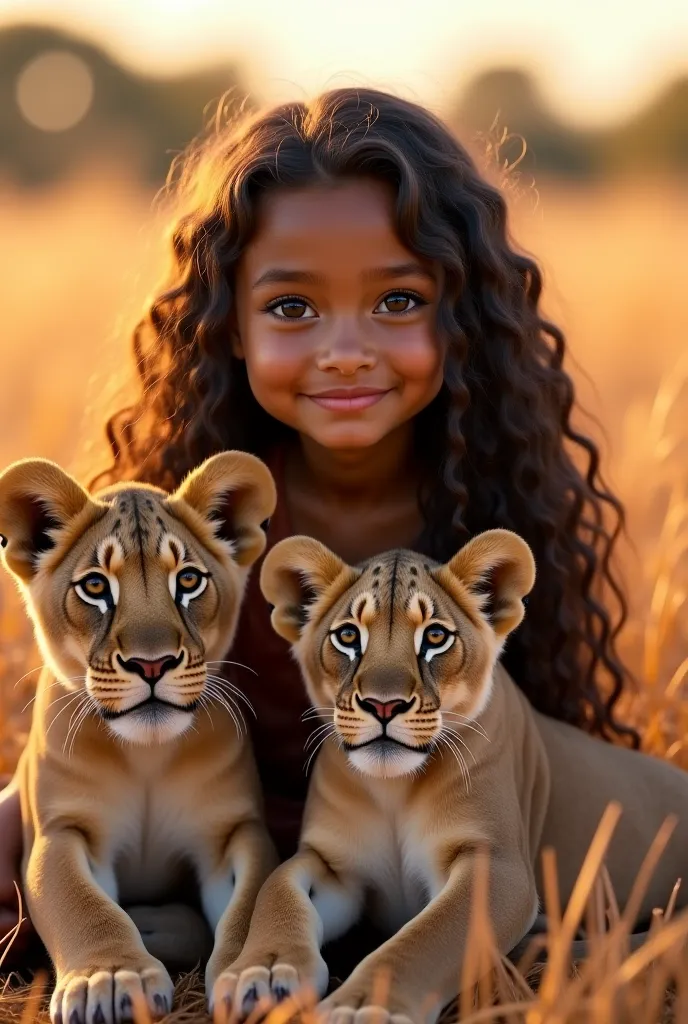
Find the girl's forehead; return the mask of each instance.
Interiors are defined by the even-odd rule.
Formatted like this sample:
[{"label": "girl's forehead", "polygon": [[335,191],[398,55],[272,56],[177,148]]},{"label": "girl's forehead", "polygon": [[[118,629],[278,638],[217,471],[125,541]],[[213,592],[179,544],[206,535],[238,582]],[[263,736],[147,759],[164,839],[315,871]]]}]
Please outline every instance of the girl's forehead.
[{"label": "girl's forehead", "polygon": [[316,228],[324,221],[342,231],[346,231],[371,222],[379,230],[385,230],[393,233],[393,215],[394,193],[391,186],[380,180],[362,177],[343,180],[331,183],[316,183],[306,187],[276,188],[270,191],[261,199],[259,209],[259,234],[269,233],[277,235]]},{"label": "girl's forehead", "polygon": [[416,265],[421,273],[430,269],[402,244],[397,235],[393,219],[394,195],[391,186],[373,179],[350,179],[331,185],[319,184],[303,188],[276,188],[261,200],[257,231],[242,256],[240,271],[250,289],[267,279],[270,283],[278,279],[277,270],[309,272],[322,277],[335,276],[344,266],[362,276],[370,276],[383,268]]}]

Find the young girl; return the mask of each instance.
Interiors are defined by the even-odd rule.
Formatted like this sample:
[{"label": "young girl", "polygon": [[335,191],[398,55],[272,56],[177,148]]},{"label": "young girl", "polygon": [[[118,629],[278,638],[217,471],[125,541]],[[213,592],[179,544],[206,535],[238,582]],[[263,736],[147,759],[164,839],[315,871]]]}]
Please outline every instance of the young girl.
[{"label": "young girl", "polygon": [[[597,448],[570,425],[575,390],[564,368],[565,338],[539,311],[541,276],[536,264],[509,245],[505,199],[480,176],[466,152],[440,121],[420,107],[377,91],[345,89],[326,93],[310,105],[289,104],[218,133],[190,156],[180,184],[181,210],[172,233],[172,275],[134,332],[134,351],[142,384],[139,399],[107,424],[114,464],[95,484],[133,478],[172,488],[201,460],[220,449],[243,448],[268,461],[277,481],[281,502],[268,530],[269,546],[290,533],[311,534],[353,564],[392,547],[407,547],[444,561],[476,532],[503,526],[522,535],[535,553],[539,574],[524,623],[508,645],[504,664],[537,709],[608,738],[623,734],[637,745],[637,736],[614,720],[614,708],[627,678],[614,648],[626,608],[610,564],[623,510],[601,481]],[[294,850],[305,791],[304,744],[312,727],[301,720],[307,704],[298,670],[284,642],[274,634],[258,586],[259,566],[253,571],[232,657],[257,672],[234,671],[258,713],[253,729],[270,825],[284,857]],[[13,886],[21,845],[18,799],[10,786],[0,802],[0,936],[17,920]]]}]

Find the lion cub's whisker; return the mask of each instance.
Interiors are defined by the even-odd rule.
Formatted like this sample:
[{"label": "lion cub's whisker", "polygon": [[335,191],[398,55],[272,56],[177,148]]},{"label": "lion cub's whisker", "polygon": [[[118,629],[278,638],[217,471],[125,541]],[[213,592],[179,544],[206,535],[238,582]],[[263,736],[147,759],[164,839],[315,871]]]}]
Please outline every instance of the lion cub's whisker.
[{"label": "lion cub's whisker", "polygon": [[314,747],[306,762],[304,770],[306,775],[308,774],[309,767],[318,751],[328,738],[331,735],[336,736],[336,730],[334,725],[330,726],[328,724],[327,728],[329,731],[325,733]]},{"label": "lion cub's whisker", "polygon": [[[34,673],[49,666],[42,664],[25,672],[13,685],[13,688],[15,688],[26,678],[33,673]],[[57,682],[59,683],[59,679]]]},{"label": "lion cub's whisker", "polygon": [[208,696],[213,697],[220,706],[224,707],[232,719],[239,734],[244,735],[247,731],[246,725],[241,710],[231,696],[223,693],[214,687],[213,681],[206,683],[207,692]]},{"label": "lion cub's whisker", "polygon": [[228,660],[217,660],[213,661],[209,661],[205,664],[210,665],[217,665],[226,664],[231,665],[245,669],[253,674],[258,678],[258,673],[251,667],[239,662]]},{"label": "lion cub's whisker", "polygon": [[459,720],[456,724],[478,733],[490,743],[490,738],[482,725],[474,720],[468,719],[467,717],[455,712],[441,710],[440,714],[442,717],[449,716],[458,718]]},{"label": "lion cub's whisker", "polygon": [[67,701],[58,712],[55,717],[50,723],[46,731],[46,739],[55,724],[55,723],[61,716],[63,712],[72,706],[77,699],[84,699],[84,694],[81,690],[74,694],[70,694],[73,700]]},{"label": "lion cub's whisker", "polygon": [[72,712],[62,749],[63,754],[66,752],[67,744],[70,743],[69,752],[67,756],[69,759],[73,750],[73,743],[80,726],[88,715],[92,708],[92,702],[90,696],[81,694],[82,700]]},{"label": "lion cub's whisker", "polygon": [[[49,703],[47,707],[49,708],[60,701],[70,696],[75,696],[74,691],[69,690]],[[36,699],[38,693],[35,693],[30,699],[21,711],[23,714]],[[47,690],[63,684],[62,680],[57,680],[45,688]],[[85,680],[84,676],[69,677],[69,681]],[[82,691],[75,691],[78,693]]]},{"label": "lion cub's whisker", "polygon": [[212,681],[221,688],[227,687],[232,694],[243,701],[251,711],[255,718],[257,716],[251,701],[240,689],[223,677],[208,673],[205,679]]},{"label": "lion cub's whisker", "polygon": [[466,787],[467,792],[470,793],[471,789],[470,773],[462,754],[459,749],[444,732],[437,739],[438,744],[446,746],[454,757],[460,768]]},{"label": "lion cub's whisker", "polygon": [[477,764],[475,756],[473,752],[466,742],[456,731],[456,730],[448,726],[443,726],[443,732],[448,733],[466,749],[473,759],[474,764]]},{"label": "lion cub's whisker", "polygon": [[330,723],[326,723],[318,727],[312,732],[304,745],[304,751],[308,751],[309,747],[315,742],[317,737],[323,732],[332,731],[335,727]]}]

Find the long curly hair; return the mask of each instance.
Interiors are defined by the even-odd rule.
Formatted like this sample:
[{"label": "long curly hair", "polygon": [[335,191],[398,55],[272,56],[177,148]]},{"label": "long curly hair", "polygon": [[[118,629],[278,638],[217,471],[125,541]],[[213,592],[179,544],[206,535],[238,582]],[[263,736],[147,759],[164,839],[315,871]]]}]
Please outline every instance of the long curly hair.
[{"label": "long curly hair", "polygon": [[236,265],[255,231],[260,202],[267,190],[301,187],[360,176],[382,180],[394,190],[396,231],[405,247],[442,268],[442,293],[437,312],[437,333],[445,353],[443,386],[437,398],[416,419],[416,435],[428,471],[418,497],[425,525],[421,545],[426,554],[444,561],[474,533],[498,526],[515,531],[529,543],[537,561],[538,577],[524,622],[511,640],[504,664],[536,709],[607,738],[624,737],[637,747],[638,735],[615,719],[614,707],[628,678],[614,645],[627,615],[625,599],[612,569],[612,554],[624,520],[623,507],[601,480],[598,447],[571,424],[575,387],[564,368],[565,342],[562,332],[538,312],[543,279],[536,263],[509,244],[505,197],[480,174],[474,161],[441,121],[421,107],[376,90],[337,89],[309,103],[290,103],[217,130],[189,151],[176,178],[178,212],[172,231],[171,275],[134,331],[133,344],[141,390],[137,401],[111,418],[106,428],[115,462],[94,482],[99,485],[131,477],[171,488],[201,460],[222,449],[239,448],[263,457],[292,432],[261,409],[251,391],[244,363],[230,354]]}]

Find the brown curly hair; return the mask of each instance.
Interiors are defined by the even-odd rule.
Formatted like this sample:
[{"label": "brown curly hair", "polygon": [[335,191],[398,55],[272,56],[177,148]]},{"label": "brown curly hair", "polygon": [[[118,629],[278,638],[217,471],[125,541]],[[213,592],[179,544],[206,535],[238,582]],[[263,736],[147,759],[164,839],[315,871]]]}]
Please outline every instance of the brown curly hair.
[{"label": "brown curly hair", "polygon": [[180,210],[172,231],[172,276],[135,329],[133,343],[142,390],[136,403],[113,417],[106,426],[115,464],[95,481],[98,485],[128,477],[172,487],[196,464],[219,449],[238,448],[263,456],[292,432],[260,408],[251,391],[244,364],[230,352],[234,277],[238,260],[255,231],[260,200],[267,189],[299,187],[360,175],[382,180],[394,189],[396,229],[404,246],[442,268],[443,291],[437,314],[437,332],[445,351],[444,384],[438,398],[417,418],[416,435],[428,472],[418,497],[425,524],[422,549],[437,560],[447,559],[472,534],[498,526],[516,531],[530,544],[540,570],[527,615],[505,654],[505,664],[536,709],[609,738],[623,735],[637,745],[638,735],[615,720],[614,707],[628,678],[614,645],[626,617],[626,603],[611,566],[613,549],[624,522],[623,508],[601,479],[597,446],[570,424],[575,388],[563,365],[566,345],[561,331],[539,314],[542,276],[534,260],[514,250],[508,239],[506,203],[500,191],[482,178],[473,160],[442,122],[424,108],[376,90],[339,89],[325,93],[310,104],[290,103],[216,131],[188,153],[176,182]]}]

